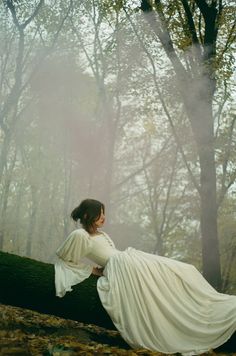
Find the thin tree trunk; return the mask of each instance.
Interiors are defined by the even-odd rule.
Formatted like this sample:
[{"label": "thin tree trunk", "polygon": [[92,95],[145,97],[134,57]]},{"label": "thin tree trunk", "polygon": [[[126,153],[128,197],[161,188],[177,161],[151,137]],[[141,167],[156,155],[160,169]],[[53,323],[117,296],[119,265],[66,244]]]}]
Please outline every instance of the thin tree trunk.
[{"label": "thin tree trunk", "polygon": [[218,237],[217,226],[217,217],[216,194],[215,168],[214,159],[214,154],[212,151],[212,147],[209,147],[209,150],[203,150],[207,152],[200,152],[199,157],[201,170],[201,174],[200,178],[201,182],[201,191],[200,195],[201,209],[201,215],[200,220],[201,224],[202,246],[203,270],[203,274],[208,281],[217,289],[221,289],[221,274],[220,261]]},{"label": "thin tree trunk", "polygon": [[39,204],[37,198],[37,194],[34,189],[34,187],[31,187],[32,191],[32,205],[30,218],[27,236],[26,252],[26,256],[30,257],[32,252],[32,246],[34,231],[35,228],[37,215],[38,207]]},{"label": "thin tree trunk", "polygon": [[5,167],[7,162],[8,154],[10,148],[11,136],[11,131],[9,130],[5,132],[5,134],[4,139],[2,145],[0,159],[0,182],[2,181],[4,170]]},{"label": "thin tree trunk", "polygon": [[228,257],[226,264],[224,276],[222,286],[222,291],[223,293],[227,293],[227,290],[230,284],[230,277],[234,261],[236,257],[236,248],[233,248],[233,245],[232,247]]},{"label": "thin tree trunk", "polygon": [[18,254],[20,253],[19,243],[20,231],[20,216],[21,206],[24,189],[24,183],[22,182],[21,181],[20,185],[16,199],[15,207],[16,205],[15,214],[15,232],[13,236],[13,246],[18,246],[16,247],[14,252]]},{"label": "thin tree trunk", "polygon": [[9,196],[11,181],[12,183],[12,176],[15,165],[16,159],[16,149],[15,151],[14,156],[12,159],[11,166],[10,164],[9,170],[6,174],[4,189],[3,194],[3,198],[1,216],[1,225],[0,244],[0,249],[2,249],[3,248],[5,231],[6,222],[8,203]]},{"label": "thin tree trunk", "polygon": [[72,186],[71,181],[72,183],[72,161],[68,158],[68,154],[67,150],[65,150],[64,155],[64,202],[63,209],[64,215],[63,219],[64,225],[64,236],[67,236],[69,232],[69,217],[68,215],[71,198],[71,194]]},{"label": "thin tree trunk", "polygon": [[200,168],[200,222],[202,242],[203,276],[211,283],[213,287],[219,290],[221,287],[221,269],[219,249],[217,222],[217,210],[216,177],[215,157],[214,148],[214,136],[212,106],[212,97],[211,92],[203,89],[203,83],[201,83],[200,88],[199,100],[196,99],[196,91],[191,91],[195,94],[195,98],[191,98],[189,103],[189,92],[185,99],[186,107],[191,124],[197,146]]}]

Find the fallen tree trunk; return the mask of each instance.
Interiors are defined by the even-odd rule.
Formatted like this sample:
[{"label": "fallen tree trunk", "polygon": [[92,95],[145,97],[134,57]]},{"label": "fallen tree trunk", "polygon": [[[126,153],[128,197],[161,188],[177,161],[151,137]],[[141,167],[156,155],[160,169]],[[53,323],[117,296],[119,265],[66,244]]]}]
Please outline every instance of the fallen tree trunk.
[{"label": "fallen tree trunk", "polygon": [[[28,258],[6,253],[0,251],[0,303],[12,305],[34,310],[44,313],[58,316],[86,323],[98,325],[110,329],[115,329],[114,325],[102,305],[99,298],[96,287],[97,277],[91,276],[83,282],[73,287],[73,291],[66,294],[62,299],[55,296],[54,275],[54,265],[45,263]],[[235,351],[236,339],[236,333],[234,333],[230,339],[223,345],[216,350],[222,352],[230,352]]]},{"label": "fallen tree trunk", "polygon": [[55,296],[54,273],[54,265],[45,263],[28,258],[15,255],[0,251],[0,302],[4,304],[8,304],[38,311],[44,313],[55,315],[87,323],[91,323],[102,326],[106,328],[115,328],[110,318],[101,304],[96,287],[97,277],[91,276],[83,282],[73,287],[73,291],[66,294],[62,299]]}]

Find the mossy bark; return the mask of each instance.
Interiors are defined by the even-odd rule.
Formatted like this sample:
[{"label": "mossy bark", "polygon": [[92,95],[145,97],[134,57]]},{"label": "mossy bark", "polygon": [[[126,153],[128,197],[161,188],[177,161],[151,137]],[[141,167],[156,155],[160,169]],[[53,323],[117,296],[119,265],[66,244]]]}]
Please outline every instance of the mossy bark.
[{"label": "mossy bark", "polygon": [[4,252],[0,252],[0,279],[1,283],[0,294],[0,303],[23,307],[45,313],[51,314],[78,321],[87,323],[91,323],[108,328],[115,328],[110,318],[104,309],[101,303],[96,289],[97,277],[91,276],[83,282],[73,287],[73,291],[66,294],[62,299],[55,296],[54,273],[54,265]]}]

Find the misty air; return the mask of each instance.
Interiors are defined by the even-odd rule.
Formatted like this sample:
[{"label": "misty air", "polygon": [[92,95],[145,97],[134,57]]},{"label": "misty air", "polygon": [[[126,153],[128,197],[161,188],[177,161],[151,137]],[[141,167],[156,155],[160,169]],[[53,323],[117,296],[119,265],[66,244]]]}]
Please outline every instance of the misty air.
[{"label": "misty air", "polygon": [[0,355],[92,355],[96,354],[135,355],[181,354],[185,356],[205,354],[235,355],[236,347],[236,104],[235,78],[236,38],[235,2],[220,0],[132,0],[97,1],[1,0],[0,5],[0,276]]}]

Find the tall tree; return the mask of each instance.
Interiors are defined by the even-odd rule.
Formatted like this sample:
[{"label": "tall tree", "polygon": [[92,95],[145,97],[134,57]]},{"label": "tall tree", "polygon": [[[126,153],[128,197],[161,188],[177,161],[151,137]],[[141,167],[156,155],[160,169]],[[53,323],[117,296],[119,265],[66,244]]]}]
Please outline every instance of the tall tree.
[{"label": "tall tree", "polygon": [[[195,185],[199,193],[201,205],[200,217],[202,241],[203,273],[207,280],[216,288],[221,288],[221,273],[217,226],[217,205],[216,182],[216,174],[214,144],[214,130],[213,99],[216,88],[217,78],[216,74],[217,52],[217,42],[219,30],[222,23],[222,16],[224,8],[221,0],[216,1],[194,0],[179,0],[175,2],[157,0],[153,1],[147,0],[141,0],[141,9],[145,17],[161,44],[173,67],[175,73],[179,91],[193,132],[199,158],[200,174],[199,184]],[[178,51],[176,44],[178,40],[176,35],[177,31],[173,28],[171,19],[176,20],[182,29],[184,44],[184,61],[182,61],[183,53]],[[227,48],[233,39],[232,31],[230,31]],[[235,21],[232,25],[232,30],[235,26]]]}]

